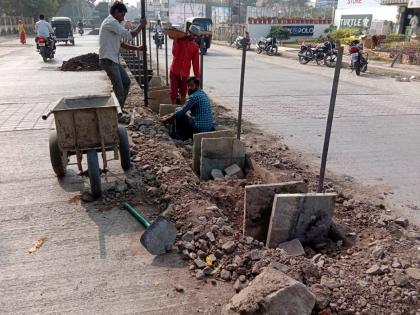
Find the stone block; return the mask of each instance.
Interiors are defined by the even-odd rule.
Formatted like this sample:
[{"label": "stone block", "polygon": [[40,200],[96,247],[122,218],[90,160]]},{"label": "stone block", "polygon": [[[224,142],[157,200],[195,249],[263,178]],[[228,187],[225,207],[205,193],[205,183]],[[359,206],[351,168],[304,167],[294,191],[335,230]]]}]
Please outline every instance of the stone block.
[{"label": "stone block", "polygon": [[279,194],[275,195],[266,244],[268,248],[275,248],[281,243],[297,238],[304,244],[316,244],[326,240],[332,223],[333,212],[335,207],[336,193],[330,193],[320,194],[318,193],[310,193],[306,194]]},{"label": "stone block", "polygon": [[316,299],[315,295],[303,284],[295,280],[278,270],[268,267],[250,283],[248,287],[244,288],[241,292],[233,296],[230,301],[222,310],[222,315],[257,315],[255,314],[286,315],[292,314],[301,315],[310,315],[315,305]]},{"label": "stone block", "polygon": [[262,242],[266,241],[273,205],[274,197],[276,194],[299,193],[306,193],[308,190],[307,184],[300,181],[293,181],[291,182],[287,182],[270,184],[254,185],[245,186],[244,211],[243,231],[244,235],[250,236]]},{"label": "stone block", "polygon": [[159,116],[162,117],[166,115],[174,113],[177,107],[177,105],[167,104],[160,104],[159,109]]},{"label": "stone block", "polygon": [[225,180],[225,178],[222,171],[218,169],[214,169],[210,171],[212,172],[211,173],[210,175],[211,179],[216,180]]},{"label": "stone block", "polygon": [[305,251],[299,239],[293,239],[292,241],[284,242],[278,245],[277,247],[285,250],[288,256],[296,257],[299,256],[303,256],[305,255]]},{"label": "stone block", "polygon": [[233,131],[229,130],[220,130],[218,131],[208,132],[202,133],[198,133],[193,135],[193,150],[192,148],[193,156],[193,169],[199,176],[200,172],[201,149],[201,143],[202,139],[207,138],[215,138],[230,137],[234,138],[235,137],[235,133]]},{"label": "stone block", "polygon": [[244,178],[244,174],[242,170],[237,164],[234,164],[228,167],[224,170],[226,174],[229,178],[233,178],[240,179]]},{"label": "stone block", "polygon": [[153,112],[158,113],[160,108],[160,104],[170,104],[171,100],[169,94],[170,93],[169,89],[165,88],[163,89],[154,89],[150,90],[148,94],[149,100],[149,106]]},{"label": "stone block", "polygon": [[243,170],[245,166],[245,155],[246,151],[244,143],[234,138],[203,138],[201,146],[200,174],[200,178],[207,181],[210,177],[210,173],[212,169],[224,169],[230,165],[237,164]]}]

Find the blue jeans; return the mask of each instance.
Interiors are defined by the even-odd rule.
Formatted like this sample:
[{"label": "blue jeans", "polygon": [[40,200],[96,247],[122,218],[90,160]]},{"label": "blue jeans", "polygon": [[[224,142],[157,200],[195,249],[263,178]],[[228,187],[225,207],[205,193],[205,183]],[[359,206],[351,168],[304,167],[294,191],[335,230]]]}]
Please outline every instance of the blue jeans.
[{"label": "blue jeans", "polygon": [[123,109],[130,87],[131,81],[126,72],[124,68],[119,64],[112,61],[108,59],[100,59],[100,63],[101,67],[105,70],[108,76],[111,81],[113,88],[113,90],[119,102],[120,107]]}]

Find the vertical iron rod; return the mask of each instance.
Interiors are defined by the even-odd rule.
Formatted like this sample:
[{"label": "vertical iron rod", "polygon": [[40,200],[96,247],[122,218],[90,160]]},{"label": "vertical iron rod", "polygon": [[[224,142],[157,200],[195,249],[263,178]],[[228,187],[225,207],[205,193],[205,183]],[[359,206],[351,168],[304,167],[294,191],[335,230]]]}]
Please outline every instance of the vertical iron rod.
[{"label": "vertical iron rod", "polygon": [[329,109],[326,128],[325,136],[322,155],[320,171],[318,187],[317,192],[322,194],[323,190],[326,167],[331,133],[335,107],[336,102],[336,98],[338,90],[339,80],[341,70],[344,48],[343,46],[338,49],[338,55],[335,70],[332,90]]},{"label": "vertical iron rod", "polygon": [[[160,39],[156,38],[155,40],[156,46],[156,67],[157,77],[160,77],[159,66],[159,47],[158,42],[160,45]],[[158,36],[157,32],[155,35],[156,36]]]},{"label": "vertical iron rod", "polygon": [[237,133],[237,139],[240,140],[241,131],[242,119],[243,102],[244,84],[245,73],[246,57],[246,50],[247,46],[244,38],[243,37],[242,42],[242,57],[241,74],[240,83],[239,104],[238,114]]},{"label": "vertical iron rod", "polygon": [[[142,43],[144,48],[143,53],[142,67],[143,71],[144,85],[144,102],[145,106],[148,106],[148,77],[147,56],[147,49],[146,32],[146,28],[145,26],[142,30]],[[141,0],[141,17],[143,20],[146,16],[145,4],[145,0]]]},{"label": "vertical iron rod", "polygon": [[169,86],[169,75],[168,54],[168,37],[166,33],[165,36],[165,55],[166,71],[166,86]]},{"label": "vertical iron rod", "polygon": [[204,74],[203,76],[204,70],[204,36],[201,36],[200,41],[200,88],[203,89],[203,80]]},{"label": "vertical iron rod", "polygon": [[[150,69],[153,69],[152,60],[152,49],[150,49],[149,57],[150,63]],[[149,47],[152,47],[151,42],[151,28],[149,25]]]},{"label": "vertical iron rod", "polygon": [[[139,83],[140,87],[141,85],[141,81],[142,69],[141,64],[140,51],[137,51],[137,79]],[[136,37],[137,41],[137,44],[140,45],[140,37],[139,33]]]}]

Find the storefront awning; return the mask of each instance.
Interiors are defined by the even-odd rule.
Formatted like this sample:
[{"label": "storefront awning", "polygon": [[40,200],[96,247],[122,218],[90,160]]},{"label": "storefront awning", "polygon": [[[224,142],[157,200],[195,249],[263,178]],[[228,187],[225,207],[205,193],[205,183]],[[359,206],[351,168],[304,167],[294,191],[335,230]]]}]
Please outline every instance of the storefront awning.
[{"label": "storefront awning", "polygon": [[400,5],[407,6],[409,2],[409,0],[381,0],[381,5]]}]

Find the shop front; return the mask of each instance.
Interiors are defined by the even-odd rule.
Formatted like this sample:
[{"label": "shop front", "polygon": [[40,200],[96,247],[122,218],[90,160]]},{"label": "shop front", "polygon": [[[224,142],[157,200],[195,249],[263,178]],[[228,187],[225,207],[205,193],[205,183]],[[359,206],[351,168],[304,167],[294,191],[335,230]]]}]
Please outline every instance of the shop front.
[{"label": "shop front", "polygon": [[420,35],[420,29],[419,25],[420,15],[420,0],[381,0],[381,6],[398,6],[398,19],[396,32],[403,34],[410,35]]}]

